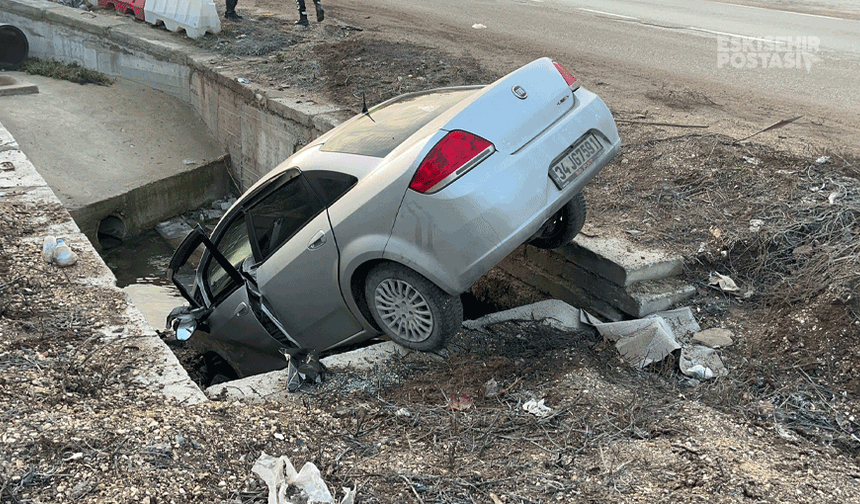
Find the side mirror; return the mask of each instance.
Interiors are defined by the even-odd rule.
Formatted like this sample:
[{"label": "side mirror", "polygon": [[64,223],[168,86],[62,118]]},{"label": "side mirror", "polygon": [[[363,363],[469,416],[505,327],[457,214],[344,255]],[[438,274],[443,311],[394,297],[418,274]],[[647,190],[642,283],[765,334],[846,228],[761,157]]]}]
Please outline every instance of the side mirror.
[{"label": "side mirror", "polygon": [[190,338],[197,328],[199,323],[203,321],[208,317],[212,310],[204,308],[199,308],[193,309],[188,306],[180,306],[173,309],[167,318],[167,327],[171,328],[175,331],[177,340],[181,341],[185,341]]}]

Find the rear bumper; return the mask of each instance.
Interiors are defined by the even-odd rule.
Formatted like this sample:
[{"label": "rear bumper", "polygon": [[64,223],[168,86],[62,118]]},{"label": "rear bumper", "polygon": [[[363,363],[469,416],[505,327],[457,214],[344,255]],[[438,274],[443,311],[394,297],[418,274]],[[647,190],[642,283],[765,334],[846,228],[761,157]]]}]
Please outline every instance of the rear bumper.
[{"label": "rear bumper", "polygon": [[[542,224],[579,192],[617,153],[621,144],[615,123],[608,108],[598,96],[584,89],[575,92],[577,103],[573,109],[513,154],[496,153],[439,193],[428,195],[407,191],[384,254],[384,258],[403,263],[421,273],[452,295],[462,292],[537,231]],[[561,191],[548,176],[549,167],[556,158],[589,131],[595,135],[604,147],[603,153],[578,177]]]}]

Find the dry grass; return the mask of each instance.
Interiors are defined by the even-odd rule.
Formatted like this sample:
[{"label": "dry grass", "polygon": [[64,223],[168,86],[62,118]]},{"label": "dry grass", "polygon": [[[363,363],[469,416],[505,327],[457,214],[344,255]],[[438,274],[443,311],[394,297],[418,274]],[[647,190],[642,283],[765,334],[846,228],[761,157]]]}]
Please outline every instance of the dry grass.
[{"label": "dry grass", "polygon": [[26,61],[20,70],[33,75],[40,75],[56,79],[65,80],[83,85],[86,84],[93,84],[105,86],[111,85],[114,81],[106,75],[97,71],[82,67],[75,62],[69,63],[65,63],[51,59],[49,60],[43,60],[35,58],[31,58]]}]

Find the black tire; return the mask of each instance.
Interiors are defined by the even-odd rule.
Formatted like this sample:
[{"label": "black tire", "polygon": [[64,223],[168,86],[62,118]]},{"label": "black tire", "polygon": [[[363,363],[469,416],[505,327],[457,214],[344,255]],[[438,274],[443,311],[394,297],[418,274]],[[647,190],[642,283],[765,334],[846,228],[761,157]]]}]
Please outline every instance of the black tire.
[{"label": "black tire", "polygon": [[585,222],[587,210],[584,196],[580,191],[551,218],[543,225],[539,234],[528,241],[529,244],[542,249],[555,249],[569,244],[581,230]]},{"label": "black tire", "polygon": [[462,325],[463,309],[459,296],[449,295],[423,276],[405,266],[394,263],[383,263],[373,268],[367,275],[364,288],[367,306],[376,323],[383,333],[402,346],[419,351],[428,351],[440,348],[448,338],[456,334]]}]

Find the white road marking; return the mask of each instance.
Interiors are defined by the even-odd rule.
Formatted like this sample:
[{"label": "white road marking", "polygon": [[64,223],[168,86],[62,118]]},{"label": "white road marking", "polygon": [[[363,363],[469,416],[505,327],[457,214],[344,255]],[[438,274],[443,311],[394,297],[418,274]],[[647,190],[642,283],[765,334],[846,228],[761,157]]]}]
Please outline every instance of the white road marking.
[{"label": "white road marking", "polygon": [[623,15],[602,11],[584,8],[576,8],[579,10],[599,14],[616,17],[626,19],[632,20],[636,20],[639,18]]},{"label": "white road marking", "polygon": [[856,21],[850,19],[839,17],[824,15],[805,13],[776,9],[772,9],[760,7],[744,5],[736,4],[730,4],[745,8],[761,10],[773,12],[778,12],[786,14],[794,14],[802,16],[814,17],[818,18],[838,20],[845,21]]},{"label": "white road marking", "polygon": [[730,37],[747,39],[752,40],[767,42],[773,42],[773,38],[769,39],[744,35],[736,34],[725,32],[716,31],[695,27],[689,27],[686,29],[690,30],[708,33],[710,34],[726,36]]}]

